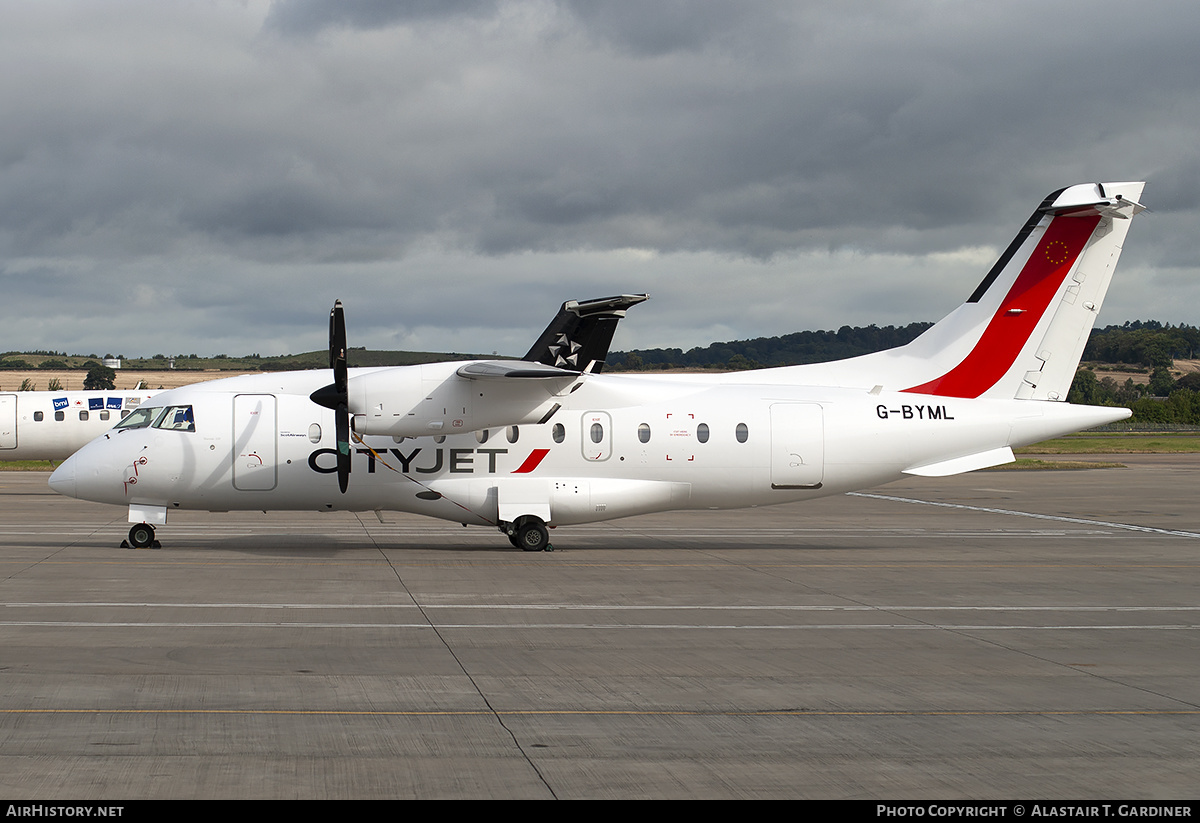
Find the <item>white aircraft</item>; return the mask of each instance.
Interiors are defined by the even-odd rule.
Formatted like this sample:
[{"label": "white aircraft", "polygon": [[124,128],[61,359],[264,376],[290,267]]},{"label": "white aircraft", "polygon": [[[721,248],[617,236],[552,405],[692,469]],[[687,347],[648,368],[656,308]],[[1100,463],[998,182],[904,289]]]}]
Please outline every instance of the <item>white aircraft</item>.
[{"label": "white aircraft", "polygon": [[0,461],[31,460],[64,460],[81,447],[109,429],[154,394],[139,387],[133,390],[77,391],[27,391],[0,393]]},{"label": "white aircraft", "polygon": [[1075,185],[1048,195],[964,304],[907,346],[837,362],[711,375],[598,374],[618,319],[645,294],[566,304],[523,361],[476,361],[347,371],[342,307],[336,302],[330,321],[332,384],[327,371],[238,376],[163,392],[61,465],[49,480],[51,487],[65,495],[128,507],[132,546],[155,545],[155,530],[173,510],[396,510],[498,529],[528,552],[550,548],[547,529],[669,510],[750,507],[816,498],[884,484],[907,475],[944,476],[1011,462],[1016,447],[1128,417],[1127,409],[1070,405],[1063,402],[1106,291],[1144,183]]}]

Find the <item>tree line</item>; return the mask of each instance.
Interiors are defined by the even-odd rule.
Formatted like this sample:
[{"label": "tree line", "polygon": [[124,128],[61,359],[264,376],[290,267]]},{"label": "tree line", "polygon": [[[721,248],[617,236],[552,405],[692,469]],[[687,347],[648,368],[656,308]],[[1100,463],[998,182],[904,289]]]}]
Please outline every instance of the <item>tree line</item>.
[{"label": "tree line", "polygon": [[[1135,420],[1143,422],[1200,425],[1200,374],[1186,374],[1178,378],[1170,372],[1176,359],[1195,359],[1200,351],[1200,328],[1186,325],[1173,326],[1156,321],[1132,321],[1092,330],[1068,398],[1072,403],[1117,406],[1133,409]],[[736,370],[806,364],[843,359],[908,344],[933,324],[915,323],[900,327],[842,327],[836,331],[806,331],[780,336],[721,342],[684,351],[678,348],[642,349],[611,353],[607,361],[608,369],[623,371],[650,371],[671,369],[693,369]],[[1126,365],[1132,370],[1149,373],[1149,383],[1136,383],[1130,378],[1120,382],[1111,376],[1099,376],[1087,361]]]},{"label": "tree line", "polygon": [[644,371],[691,368],[734,370],[762,368],[823,362],[851,357],[905,345],[931,327],[933,323],[914,323],[901,327],[890,326],[842,327],[836,331],[803,331],[785,335],[715,343],[685,351],[678,348],[632,350],[627,352],[611,352],[606,361],[609,369],[623,371]]},{"label": "tree line", "polygon": [[[116,373],[114,369],[93,360],[89,360],[77,368],[87,372],[82,386],[86,390],[110,390],[115,388]],[[33,368],[22,360],[0,359],[0,370],[27,370]],[[58,365],[45,365],[49,363],[57,363],[61,362],[48,360],[36,367],[41,370],[68,370],[66,364]],[[48,383],[47,391],[63,391],[62,382],[56,378],[51,378]],[[33,379],[25,378],[17,391],[36,391]],[[23,365],[12,365],[15,363]]]},{"label": "tree line", "polygon": [[[685,351],[678,348],[639,349],[610,353],[607,362],[609,369],[624,371],[705,368],[728,370],[796,365],[838,360],[901,346],[910,342],[934,324],[925,322],[898,327],[892,326],[842,327],[836,331],[803,331],[785,335],[714,343]],[[1176,359],[1194,359],[1200,351],[1200,328],[1186,325],[1173,326],[1156,321],[1128,321],[1121,325],[1112,325],[1092,330],[1082,360],[1129,365],[1145,369],[1170,368]]]}]

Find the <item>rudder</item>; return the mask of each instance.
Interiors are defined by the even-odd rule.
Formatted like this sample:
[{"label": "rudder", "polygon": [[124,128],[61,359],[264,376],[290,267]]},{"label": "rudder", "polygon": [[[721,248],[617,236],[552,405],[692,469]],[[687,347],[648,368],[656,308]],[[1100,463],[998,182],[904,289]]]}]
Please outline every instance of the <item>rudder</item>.
[{"label": "rudder", "polygon": [[962,308],[986,323],[976,342],[962,359],[938,377],[904,391],[945,396],[1064,400],[1108,286],[1129,227],[1129,218],[1145,209],[1138,202],[1144,183],[1079,184],[1056,192],[1046,198]]}]

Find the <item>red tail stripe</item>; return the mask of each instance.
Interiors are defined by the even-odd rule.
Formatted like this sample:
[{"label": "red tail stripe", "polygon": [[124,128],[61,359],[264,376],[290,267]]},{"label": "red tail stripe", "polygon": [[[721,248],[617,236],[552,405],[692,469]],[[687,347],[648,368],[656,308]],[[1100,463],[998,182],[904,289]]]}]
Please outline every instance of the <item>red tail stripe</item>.
[{"label": "red tail stripe", "polygon": [[942,376],[921,385],[902,390],[907,392],[951,397],[976,398],[997,383],[1010,368],[1048,308],[1051,301],[1101,219],[1097,215],[1090,217],[1055,217],[974,348],[958,365]]},{"label": "red tail stripe", "polygon": [[532,450],[530,454],[517,470],[511,473],[527,473],[531,472],[539,465],[549,452],[551,450],[544,448]]}]

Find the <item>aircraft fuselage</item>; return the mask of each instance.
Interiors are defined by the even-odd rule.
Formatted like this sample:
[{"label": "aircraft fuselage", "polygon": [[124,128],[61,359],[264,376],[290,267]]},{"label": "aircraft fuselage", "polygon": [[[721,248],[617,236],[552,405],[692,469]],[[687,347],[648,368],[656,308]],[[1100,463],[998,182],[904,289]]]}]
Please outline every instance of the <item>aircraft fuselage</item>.
[{"label": "aircraft fuselage", "polygon": [[1127,416],[1128,411],[1032,401],[965,399],[844,388],[714,383],[691,376],[591,375],[555,398],[558,407],[545,422],[451,434],[401,438],[369,436],[351,443],[352,482],[344,495],[337,488],[334,413],[312,402],[308,395],[323,383],[320,372],[235,377],[161,393],[153,401],[154,408],[190,408],[192,431],[163,426],[113,430],[59,469],[52,484],[60,491],[90,500],[131,506],[131,518],[176,509],[224,510],[397,510],[485,526],[531,514],[554,526],[608,520],[640,513],[693,508],[736,508],[803,500],[879,485],[910,474],[935,474],[966,470],[957,461],[976,461],[968,469],[1012,460],[1009,448]]}]

